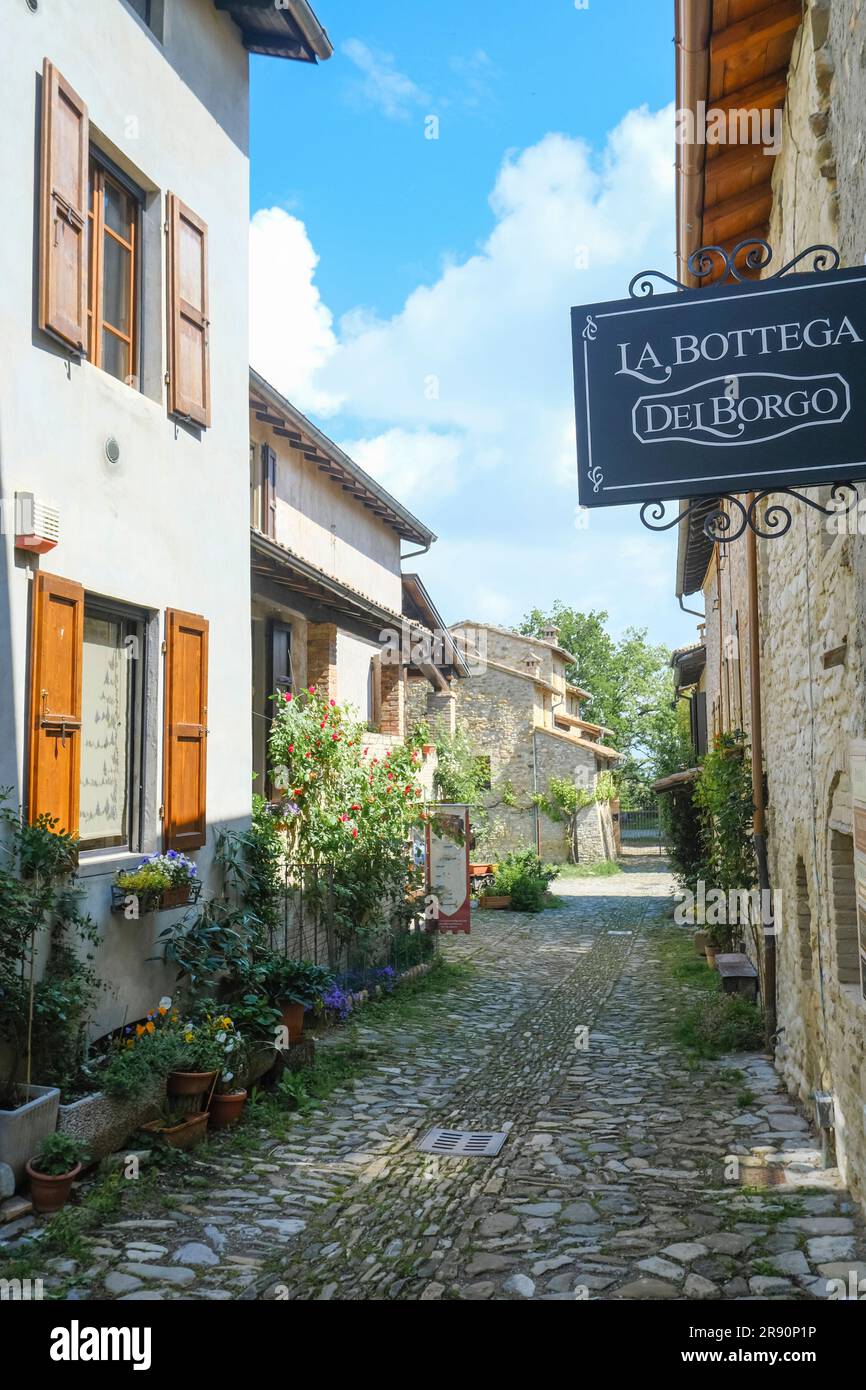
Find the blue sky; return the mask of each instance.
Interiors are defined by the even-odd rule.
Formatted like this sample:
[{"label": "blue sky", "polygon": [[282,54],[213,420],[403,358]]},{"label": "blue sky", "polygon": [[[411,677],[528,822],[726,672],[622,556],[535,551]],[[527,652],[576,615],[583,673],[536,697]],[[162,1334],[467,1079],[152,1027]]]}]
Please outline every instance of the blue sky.
[{"label": "blue sky", "polygon": [[417,565],[448,622],[463,617],[509,623],[558,597],[579,607],[607,607],[615,631],[633,622],[672,646],[693,639],[693,620],[681,617],[672,596],[674,540],[647,534],[632,508],[592,512],[587,528],[575,523],[576,491],[569,330],[570,305],[624,296],[630,275],[648,265],[670,266],[674,247],[672,6],[668,0],[592,0],[580,10],[573,1],[443,0],[437,4],[319,0],[316,11],[334,41],[334,57],[316,68],[261,58],[252,59],[252,362],[438,533],[440,540]]}]

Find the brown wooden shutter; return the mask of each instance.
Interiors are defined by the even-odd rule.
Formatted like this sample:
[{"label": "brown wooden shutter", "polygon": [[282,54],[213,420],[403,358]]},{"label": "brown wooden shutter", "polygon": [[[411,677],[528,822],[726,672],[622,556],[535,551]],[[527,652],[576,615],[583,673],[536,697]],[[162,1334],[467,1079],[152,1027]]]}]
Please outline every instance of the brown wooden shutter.
[{"label": "brown wooden shutter", "polygon": [[28,795],[28,812],[31,823],[42,813],[57,818],[60,829],[78,835],[80,777],[84,593],[81,585],[38,572],[33,581],[30,664],[30,721]]},{"label": "brown wooden shutter", "polygon": [[87,331],[87,216],[89,145],[89,124],[87,107],[47,58],[43,66],[41,132],[41,184],[39,286],[39,326],[79,352],[86,353]]},{"label": "brown wooden shutter", "polygon": [[169,412],[205,427],[210,425],[210,386],[207,251],[207,226],[173,194],[168,194],[168,336],[169,358]]},{"label": "brown wooden shutter", "polygon": [[265,535],[272,538],[276,538],[276,455],[273,449],[267,444],[263,444],[261,448],[262,466],[262,513],[261,526]]},{"label": "brown wooden shutter", "polygon": [[166,620],[163,836],[165,847],[189,852],[204,845],[206,838],[206,803],[208,639],[209,626],[204,617],[167,609]]}]

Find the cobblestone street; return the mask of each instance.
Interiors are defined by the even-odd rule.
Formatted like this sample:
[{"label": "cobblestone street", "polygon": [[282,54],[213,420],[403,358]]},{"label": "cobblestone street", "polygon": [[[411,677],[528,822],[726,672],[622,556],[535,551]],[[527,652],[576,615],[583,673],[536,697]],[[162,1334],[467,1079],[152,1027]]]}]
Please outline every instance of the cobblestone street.
[{"label": "cobblestone street", "polygon": [[[263,1138],[259,1149],[239,1155],[217,1143],[197,1152],[189,1178],[157,1208],[108,1225],[94,1239],[86,1262],[48,1261],[46,1268],[71,1297],[367,1299],[711,1299],[824,1297],[828,1278],[866,1277],[866,1241],[861,1220],[833,1170],[822,1170],[810,1128],[761,1056],[695,1066],[667,1039],[671,1017],[683,1007],[683,986],[672,979],[659,947],[669,930],[667,873],[647,858],[612,878],[563,881],[556,888],[565,905],[536,916],[476,911],[471,936],[445,941],[446,957],[469,963],[450,992],[421,995],[408,1023],[399,1008],[374,1025],[361,1014],[352,1028],[377,1057],[372,1070],[309,1117],[294,1119],[287,1141]],[[416,1143],[432,1125],[507,1130],[507,1141],[495,1159],[441,1158],[417,1152]],[[746,1157],[740,1185],[724,1177],[725,1155]],[[589,1028],[589,1049],[579,1048],[580,1028]]]}]

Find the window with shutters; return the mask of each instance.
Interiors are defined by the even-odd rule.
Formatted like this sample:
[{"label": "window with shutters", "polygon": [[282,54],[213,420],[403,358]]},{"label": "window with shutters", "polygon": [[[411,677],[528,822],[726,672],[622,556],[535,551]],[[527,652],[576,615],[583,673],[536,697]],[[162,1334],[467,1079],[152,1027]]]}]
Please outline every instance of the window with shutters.
[{"label": "window with shutters", "polygon": [[144,739],[144,616],[86,595],[79,584],[40,572],[33,583],[30,665],[31,675],[28,808],[31,821],[46,814],[79,838],[82,850],[140,847],[139,819]]},{"label": "window with shutters", "polygon": [[88,357],[92,363],[132,386],[138,387],[138,338],[140,275],[139,230],[143,196],[115,172],[111,172],[96,153],[91,152],[89,167],[88,240]]},{"label": "window with shutters", "polygon": [[202,616],[168,609],[165,621],[163,818],[164,847],[188,852],[203,846],[206,840],[206,787],[207,747],[208,623]]},{"label": "window with shutters", "polygon": [[95,599],[85,598],[83,633],[81,754],[79,835],[82,849],[128,848],[133,851],[140,847],[140,811],[143,749],[144,620]]}]

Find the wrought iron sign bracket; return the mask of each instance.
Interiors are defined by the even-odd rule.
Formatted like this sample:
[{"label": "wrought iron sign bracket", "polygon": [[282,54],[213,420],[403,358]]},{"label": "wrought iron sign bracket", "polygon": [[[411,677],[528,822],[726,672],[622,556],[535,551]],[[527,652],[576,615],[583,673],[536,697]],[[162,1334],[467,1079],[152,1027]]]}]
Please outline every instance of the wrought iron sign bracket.
[{"label": "wrought iron sign bracket", "polygon": [[[731,542],[742,536],[748,527],[761,539],[776,539],[788,533],[793,521],[791,510],[780,501],[769,502],[759,520],[759,508],[772,496],[797,500],[826,517],[847,515],[857,508],[860,494],[852,482],[840,482],[830,487],[830,507],[790,487],[769,488],[758,491],[748,503],[732,493],[722,493],[713,498],[702,497],[689,500],[686,506],[680,504],[672,520],[666,517],[666,503],[660,500],[647,501],[640,508],[640,520],[646,528],[655,531],[669,530],[698,509],[710,506],[703,521],[703,532],[712,542]],[[729,251],[718,245],[707,245],[692,252],[687,261],[688,272],[699,284],[718,271],[714,284],[751,282],[770,265],[774,252],[765,239],[750,238],[737,244]],[[814,244],[763,279],[773,281],[796,269],[819,273],[836,270],[841,260],[838,250],[830,245]],[[629,285],[629,297],[638,300],[653,297],[656,280],[681,291],[694,288],[660,271],[644,270],[634,276]]]}]

